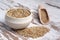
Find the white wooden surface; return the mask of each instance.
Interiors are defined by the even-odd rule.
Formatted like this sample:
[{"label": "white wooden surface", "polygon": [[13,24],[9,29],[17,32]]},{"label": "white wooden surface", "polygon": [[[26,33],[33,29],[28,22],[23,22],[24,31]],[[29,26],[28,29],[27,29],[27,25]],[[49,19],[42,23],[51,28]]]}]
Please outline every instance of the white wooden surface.
[{"label": "white wooden surface", "polygon": [[[44,3],[46,2],[43,0],[20,0],[18,1],[16,0],[15,3],[19,2],[21,4],[28,7],[32,10],[37,10],[39,4],[43,4],[47,10],[50,18],[50,21],[54,22],[57,23],[55,22],[60,22],[60,9],[50,6]],[[14,4],[15,6],[14,2],[13,4],[10,4],[11,3],[4,1],[6,0],[1,1],[3,0],[0,0],[0,4],[0,8],[5,9],[3,10],[0,9],[0,20],[1,22],[5,22],[5,16],[6,12],[5,14],[6,9],[10,8],[9,7],[2,3],[1,2],[4,2],[5,4],[5,2],[9,5],[11,5],[12,8]],[[48,35],[42,38],[44,39],[38,39],[40,38],[37,39],[33,39],[36,40],[57,40],[56,37],[57,39],[58,35],[55,30],[52,29],[49,34],[46,34]],[[34,40],[32,39],[27,39],[30,40]],[[17,5],[17,4],[16,3],[16,5]]]}]

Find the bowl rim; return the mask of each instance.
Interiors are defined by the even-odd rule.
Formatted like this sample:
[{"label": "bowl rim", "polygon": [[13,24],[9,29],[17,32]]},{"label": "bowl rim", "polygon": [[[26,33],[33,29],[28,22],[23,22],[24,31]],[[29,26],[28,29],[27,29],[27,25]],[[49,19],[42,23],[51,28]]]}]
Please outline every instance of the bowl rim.
[{"label": "bowl rim", "polygon": [[[22,18],[17,18],[10,16],[7,15],[7,12],[11,9],[18,9],[16,8],[11,8],[6,11],[6,15],[4,15],[10,18],[17,19],[24,19],[29,17],[32,16],[32,12],[30,10],[26,9],[26,10],[30,12],[30,15],[27,16]],[[26,8],[22,8],[20,9],[24,9]],[[18,8],[19,8],[19,7],[18,6]]]}]

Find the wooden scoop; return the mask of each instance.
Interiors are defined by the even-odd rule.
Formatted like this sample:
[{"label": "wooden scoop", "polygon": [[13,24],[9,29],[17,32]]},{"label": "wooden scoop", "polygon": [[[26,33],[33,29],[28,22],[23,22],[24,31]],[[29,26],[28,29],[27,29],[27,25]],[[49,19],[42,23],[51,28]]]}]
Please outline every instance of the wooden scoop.
[{"label": "wooden scoop", "polygon": [[48,24],[49,22],[49,18],[47,10],[41,5],[40,4],[38,8],[39,16],[40,22],[43,24]]}]

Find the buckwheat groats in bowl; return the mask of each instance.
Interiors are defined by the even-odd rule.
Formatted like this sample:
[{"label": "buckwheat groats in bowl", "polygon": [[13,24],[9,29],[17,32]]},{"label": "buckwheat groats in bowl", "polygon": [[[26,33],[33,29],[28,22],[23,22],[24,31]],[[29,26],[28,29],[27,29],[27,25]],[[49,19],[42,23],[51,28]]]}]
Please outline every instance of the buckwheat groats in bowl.
[{"label": "buckwheat groats in bowl", "polygon": [[5,17],[5,21],[8,26],[14,29],[20,29],[25,28],[31,23],[32,19],[32,12],[31,14],[30,10],[23,8],[12,8],[8,10]]},{"label": "buckwheat groats in bowl", "polygon": [[18,9],[10,9],[7,13],[7,15],[12,16],[10,17],[21,18],[26,17],[30,15],[30,11],[26,9],[20,8],[16,8]]}]

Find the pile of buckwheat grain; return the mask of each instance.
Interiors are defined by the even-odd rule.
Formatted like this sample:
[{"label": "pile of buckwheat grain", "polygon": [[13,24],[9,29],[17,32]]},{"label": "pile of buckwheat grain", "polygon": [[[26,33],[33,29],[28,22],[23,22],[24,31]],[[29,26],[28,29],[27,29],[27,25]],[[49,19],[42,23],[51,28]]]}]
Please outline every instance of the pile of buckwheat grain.
[{"label": "pile of buckwheat grain", "polygon": [[23,36],[28,37],[35,38],[44,36],[44,33],[45,35],[48,31],[49,33],[49,29],[45,27],[41,26],[42,27],[34,27],[26,28],[21,30],[17,30],[17,33]]}]

